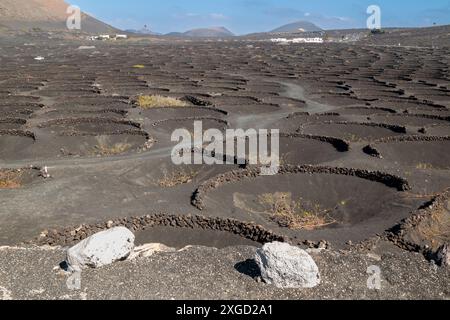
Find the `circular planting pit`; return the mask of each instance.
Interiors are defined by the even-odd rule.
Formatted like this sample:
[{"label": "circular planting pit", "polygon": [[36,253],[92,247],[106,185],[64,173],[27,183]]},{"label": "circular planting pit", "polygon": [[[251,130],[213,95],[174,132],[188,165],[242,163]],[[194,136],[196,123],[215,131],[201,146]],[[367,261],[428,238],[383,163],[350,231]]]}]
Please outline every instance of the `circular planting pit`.
[{"label": "circular planting pit", "polygon": [[408,114],[414,115],[412,114],[427,115],[432,115],[444,117],[450,117],[450,110],[448,109],[427,110],[417,110],[412,109],[414,110],[407,110]]},{"label": "circular planting pit", "polygon": [[246,90],[271,94],[281,94],[284,90],[283,86],[279,84],[267,82],[250,81],[249,83],[245,84],[244,83]]},{"label": "circular planting pit", "polygon": [[282,107],[288,106],[289,107],[297,107],[300,109],[306,107],[306,103],[303,101],[291,98],[279,96],[268,96],[261,99],[263,103],[268,104],[273,104]]},{"label": "circular planting pit", "polygon": [[402,137],[393,137],[372,142],[370,145],[365,147],[364,150],[366,153],[376,157],[380,157],[389,161],[402,165],[411,166],[417,169],[429,169],[446,170],[450,169],[450,137],[422,136],[406,136]]},{"label": "circular planting pit", "polygon": [[221,248],[233,245],[241,245],[260,246],[265,243],[276,241],[285,242],[290,240],[286,237],[282,236],[253,223],[243,222],[230,218],[208,217],[197,215],[176,215],[157,214],[138,217],[121,218],[94,225],[84,225],[56,230],[44,230],[39,237],[29,242],[39,245],[71,246],[98,232],[118,226],[125,226],[136,234],[136,245],[151,243],[162,243],[177,248],[181,248],[191,245],[200,245]]},{"label": "circular planting pit", "polygon": [[297,134],[280,134],[280,160],[281,164],[289,164],[293,165],[304,164],[318,164],[338,159],[344,156],[345,152],[349,150],[350,146],[346,141],[334,138],[322,136],[316,136]]},{"label": "circular planting pit", "polygon": [[447,188],[443,193],[441,193],[414,213],[411,217],[401,221],[396,227],[392,228],[388,234],[388,238],[397,245],[404,249],[416,252],[421,252],[430,259],[435,259],[439,249],[450,241],[450,189]]},{"label": "circular planting pit", "polygon": [[39,158],[46,158],[66,156],[114,156],[147,149],[150,147],[151,139],[148,134],[140,129],[140,124],[125,120],[110,118],[75,118],[73,119],[59,119],[46,122],[38,126],[39,130],[37,130],[39,148],[33,150],[34,155]]},{"label": "circular planting pit", "polygon": [[343,95],[324,95],[317,99],[317,102],[337,106],[357,106],[373,100],[374,99],[359,99],[355,97]]},{"label": "circular planting pit", "polygon": [[398,112],[402,112],[405,110],[411,110],[409,111],[415,110],[419,111],[420,110],[435,111],[442,110],[446,110],[445,106],[438,105],[431,102],[421,102],[416,100],[408,99],[401,99],[391,100],[387,99],[389,100],[384,100],[371,102],[371,106],[382,107],[386,107],[394,109]]},{"label": "circular planting pit", "polygon": [[51,146],[45,146],[43,150],[39,153],[41,157],[54,157],[79,156],[83,157],[104,156],[113,156],[133,153],[136,152],[147,149],[147,144],[149,140],[148,136],[143,132],[136,131],[134,132],[115,134],[107,134],[72,136],[54,136],[47,141],[51,142]]},{"label": "circular planting pit", "polygon": [[293,133],[297,132],[300,127],[305,124],[314,123],[321,123],[331,121],[341,121],[346,120],[338,114],[334,113],[321,114],[311,115],[306,112],[298,112],[287,116],[287,117],[275,122],[271,127],[280,129],[280,132],[287,133]]},{"label": "circular planting pit", "polygon": [[[284,165],[287,164],[291,165],[308,164],[318,164],[339,159],[343,157],[350,148],[349,143],[341,139],[324,136],[318,136],[302,134],[292,134],[280,133],[279,138],[279,148],[280,164]],[[249,144],[250,139],[247,138],[245,146],[247,164],[250,163],[249,152],[250,149]],[[268,145],[267,150],[272,150],[270,135],[267,139]],[[237,146],[235,146],[234,151],[237,155]],[[224,151],[226,147],[224,142]]]},{"label": "circular planting pit", "polygon": [[56,89],[46,89],[48,88],[39,90],[39,94],[44,97],[55,98],[63,96],[72,98],[73,99],[76,97],[87,95],[85,96],[92,96],[99,93],[99,91],[92,89],[72,89],[74,90],[69,89],[65,90],[61,89],[62,90]]},{"label": "circular planting pit", "polygon": [[90,109],[80,108],[80,110],[65,109],[61,110],[53,110],[49,111],[42,115],[47,118],[55,119],[60,118],[80,117],[85,118],[90,117],[97,118],[101,117],[110,118],[123,118],[127,115],[127,111],[120,109],[100,109],[94,110]]},{"label": "circular planting pit", "polygon": [[140,115],[154,122],[171,119],[174,120],[186,118],[207,117],[214,118],[218,118],[226,116],[227,112],[222,110],[210,107],[191,107],[187,106],[185,107],[164,107],[152,108],[138,111]]},{"label": "circular planting pit", "polygon": [[260,102],[257,98],[248,96],[214,96],[216,97],[207,98],[207,102],[208,101],[212,104],[219,107],[229,105],[252,105]]},{"label": "circular planting pit", "polygon": [[280,111],[280,107],[276,105],[272,104],[254,104],[250,105],[242,105],[222,106],[221,109],[226,111],[230,113],[230,115],[257,115],[261,114],[274,113]]},{"label": "circular planting pit", "polygon": [[261,176],[258,169],[253,168],[225,173],[203,183],[193,195],[192,204],[199,209],[228,212],[236,216],[283,229],[286,234],[299,236],[303,240],[318,240],[322,239],[344,243],[349,240],[360,241],[383,231],[395,224],[398,220],[406,217],[415,208],[417,200],[406,199],[402,193],[410,188],[404,179],[387,174],[362,170],[340,168],[305,166],[283,166],[276,176]]},{"label": "circular planting pit", "polygon": [[171,136],[174,131],[178,129],[186,129],[191,134],[191,138],[193,141],[194,129],[194,123],[199,120],[202,124],[202,136],[205,130],[212,129],[217,129],[221,131],[225,131],[228,126],[228,122],[220,119],[215,118],[203,117],[193,117],[191,118],[170,119],[158,121],[152,124],[152,127],[149,127],[149,130],[156,140],[158,144],[171,145],[176,145],[176,142],[171,142]]},{"label": "circular planting pit", "polygon": [[378,114],[395,114],[396,112],[395,110],[390,108],[374,107],[366,107],[362,106],[360,107],[349,107],[341,109],[339,109],[339,114],[342,115],[349,115],[366,116]]},{"label": "circular planting pit", "polygon": [[91,85],[92,82],[82,83],[78,83],[74,81],[70,84],[62,84],[58,85],[54,84],[47,84],[44,88],[43,86],[42,91],[65,91],[63,92],[70,91],[90,91],[94,90],[92,86]]},{"label": "circular planting pit", "polygon": [[322,135],[326,135],[336,137],[350,142],[369,141],[387,137],[401,135],[406,133],[406,128],[400,126],[383,124],[371,123],[341,122],[326,122],[322,123],[304,124],[298,131],[303,134]]},{"label": "circular planting pit", "polygon": [[129,184],[135,185],[149,189],[154,189],[159,192],[169,189],[175,189],[180,188],[180,192],[184,192],[183,190],[188,189],[187,193],[183,193],[183,197],[188,201],[191,192],[197,185],[210,178],[225,172],[237,169],[239,167],[235,164],[223,165],[211,165],[201,164],[197,165],[193,164],[189,165],[176,165],[171,162],[173,161],[162,161],[156,165],[154,162],[142,165],[135,169],[127,171],[123,176]]},{"label": "circular planting pit", "polygon": [[1,100],[1,104],[4,105],[26,105],[30,104],[30,105],[39,103],[40,97],[32,96],[23,96],[11,95],[13,96],[3,97]]},{"label": "circular planting pit", "polygon": [[238,246],[242,245],[259,247],[262,245],[257,242],[226,231],[220,231],[208,229],[195,229],[158,226],[146,229],[135,233],[136,239],[135,241],[136,245],[141,245],[149,243],[161,243],[172,248],[181,249],[190,245],[195,245],[219,248],[220,249],[232,246]]},{"label": "circular planting pit", "polygon": [[339,113],[330,113],[314,114],[312,115],[306,112],[298,112],[290,115],[285,119],[289,120],[296,121],[298,126],[302,124],[311,123],[319,123],[331,121],[343,121],[346,119],[342,117],[341,117]]},{"label": "circular planting pit", "polygon": [[86,98],[79,97],[73,98],[67,102],[59,102],[53,105],[52,107],[59,110],[73,110],[82,109],[94,110],[111,109],[124,110],[128,109],[132,107],[128,102],[119,98],[115,99],[103,96],[96,98]]},{"label": "circular planting pit", "polygon": [[3,116],[12,117],[19,117],[28,116],[35,112],[43,107],[43,105],[30,103],[31,104],[22,104],[0,105],[0,111]]},{"label": "circular planting pit", "polygon": [[411,126],[420,127],[437,124],[446,125],[450,125],[450,117],[438,116],[439,115],[416,114],[393,114],[389,115],[375,115],[370,117],[371,121],[382,123],[392,124],[404,126]]},{"label": "circular planting pit", "polygon": [[450,136],[450,125],[434,125],[419,129],[419,133],[424,133],[428,135],[435,136]]},{"label": "circular planting pit", "polygon": [[111,134],[120,133],[130,131],[135,131],[140,129],[140,124],[130,121],[111,118],[69,118],[67,119],[58,119],[49,121],[38,126],[42,131],[62,136],[83,135],[94,135],[110,133]]}]

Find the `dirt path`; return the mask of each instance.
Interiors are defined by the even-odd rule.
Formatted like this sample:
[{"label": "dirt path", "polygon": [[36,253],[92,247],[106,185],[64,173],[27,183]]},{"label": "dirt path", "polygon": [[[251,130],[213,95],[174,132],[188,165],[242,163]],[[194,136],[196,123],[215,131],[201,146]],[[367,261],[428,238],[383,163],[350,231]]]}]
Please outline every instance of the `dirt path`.
[{"label": "dirt path", "polygon": [[320,113],[329,112],[336,109],[336,107],[331,105],[319,103],[308,98],[303,87],[297,84],[286,82],[278,82],[287,88],[287,90],[284,95],[289,98],[305,101],[307,107],[301,110],[312,114],[316,114]]}]

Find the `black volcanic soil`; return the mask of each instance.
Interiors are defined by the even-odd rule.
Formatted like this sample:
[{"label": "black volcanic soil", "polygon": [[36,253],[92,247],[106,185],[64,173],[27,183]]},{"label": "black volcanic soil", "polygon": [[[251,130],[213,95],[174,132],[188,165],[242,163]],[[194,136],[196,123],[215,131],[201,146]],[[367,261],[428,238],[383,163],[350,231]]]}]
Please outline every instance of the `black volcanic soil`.
[{"label": "black volcanic soil", "polygon": [[[276,233],[277,237],[264,237],[268,241],[287,238],[296,243],[315,245],[321,242],[334,249],[352,249],[355,243],[366,244],[396,227],[450,187],[449,129],[450,99],[449,49],[337,44],[281,46],[262,42],[205,42],[100,43],[92,50],[78,50],[82,42],[36,41],[25,46],[19,39],[2,39],[0,59],[0,170],[47,166],[51,177],[46,179],[37,176],[16,189],[0,189],[0,245],[15,245],[41,237],[39,244],[67,244],[84,238],[96,230],[104,229],[107,221],[142,216],[163,212],[179,218],[198,215],[225,220],[231,218]],[[192,132],[194,121],[203,121],[203,129],[279,129],[282,166],[299,166],[297,171],[268,176],[232,174],[229,180],[227,173],[244,170],[245,165],[194,165],[176,166],[171,162],[172,131],[183,127]],[[316,230],[290,229],[261,214],[256,201],[259,195],[276,192],[291,193],[293,197],[329,209],[335,223]],[[192,230],[164,224],[156,229],[137,230],[139,242],[157,241],[178,247],[193,244],[223,248],[234,245],[249,244],[248,229],[243,233],[232,232],[232,228]],[[183,99],[191,106],[175,108],[164,106],[143,110],[136,105],[137,96],[153,94]],[[74,239],[65,231],[76,230],[79,225],[96,226],[85,230]],[[407,250],[396,237],[387,237],[390,253],[393,243]],[[444,230],[438,245],[449,241],[449,230]],[[395,255],[407,261],[409,252],[401,251]],[[43,61],[33,60],[38,55],[45,57]],[[312,169],[304,170],[304,165],[312,165]],[[421,224],[421,230],[433,224]],[[420,231],[415,238],[427,232]]]}]

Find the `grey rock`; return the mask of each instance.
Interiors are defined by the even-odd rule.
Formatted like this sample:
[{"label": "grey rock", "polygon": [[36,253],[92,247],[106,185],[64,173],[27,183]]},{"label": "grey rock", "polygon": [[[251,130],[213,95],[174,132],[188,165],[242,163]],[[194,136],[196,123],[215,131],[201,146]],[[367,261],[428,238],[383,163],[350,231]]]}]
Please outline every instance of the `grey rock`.
[{"label": "grey rock", "polygon": [[266,283],[274,285],[279,288],[312,288],[320,284],[320,275],[318,267],[311,256],[304,250],[298,247],[292,246],[286,243],[275,242],[264,245],[262,249],[257,249],[255,259],[261,271],[261,276]]},{"label": "grey rock", "polygon": [[97,233],[75,245],[67,251],[67,257],[66,261],[71,269],[78,271],[88,267],[96,268],[104,266],[127,258],[133,250],[135,237],[131,231],[124,227],[118,227]]}]

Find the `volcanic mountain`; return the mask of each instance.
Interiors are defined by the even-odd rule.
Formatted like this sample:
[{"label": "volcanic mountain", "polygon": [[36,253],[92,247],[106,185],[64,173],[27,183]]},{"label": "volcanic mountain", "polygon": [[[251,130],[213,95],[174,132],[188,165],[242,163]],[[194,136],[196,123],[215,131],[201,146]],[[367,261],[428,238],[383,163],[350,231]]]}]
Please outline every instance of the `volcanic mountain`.
[{"label": "volcanic mountain", "polygon": [[141,29],[130,29],[124,30],[125,32],[140,35],[162,35],[162,34],[155,32],[154,32],[149,29],[145,27]]},{"label": "volcanic mountain", "polygon": [[[68,31],[66,25],[66,21],[70,14],[67,13],[67,10],[70,5],[63,0],[0,0],[0,29],[4,29],[12,31],[27,31],[31,29],[49,31]],[[114,33],[118,30],[92,17],[85,13],[82,13],[81,26],[81,31],[88,33]]]},{"label": "volcanic mountain", "polygon": [[183,33],[175,32],[167,34],[167,36],[189,37],[217,38],[222,37],[231,37],[235,36],[233,33],[224,27],[211,27],[209,28],[204,28],[194,29],[187,31]]},{"label": "volcanic mountain", "polygon": [[306,32],[310,32],[321,31],[323,30],[311,22],[305,21],[300,21],[288,24],[287,24],[271,31],[269,32],[272,33],[289,33]]}]

